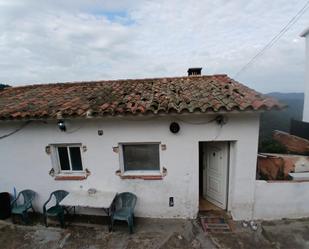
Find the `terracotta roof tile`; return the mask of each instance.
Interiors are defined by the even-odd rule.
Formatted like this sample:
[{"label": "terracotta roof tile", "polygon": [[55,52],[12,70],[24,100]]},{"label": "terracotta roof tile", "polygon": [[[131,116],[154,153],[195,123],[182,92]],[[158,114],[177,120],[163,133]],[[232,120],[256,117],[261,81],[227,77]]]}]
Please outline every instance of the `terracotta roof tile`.
[{"label": "terracotta roof tile", "polygon": [[28,119],[70,117],[85,117],[89,115],[96,116],[131,114],[144,114],[149,113],[156,114],[160,113],[205,112],[259,110],[282,109],[284,106],[276,100],[261,94],[237,82],[225,75],[213,75],[211,76],[197,76],[165,78],[126,80],[119,80],[88,82],[67,83],[45,84],[6,88],[0,91],[0,120]]}]

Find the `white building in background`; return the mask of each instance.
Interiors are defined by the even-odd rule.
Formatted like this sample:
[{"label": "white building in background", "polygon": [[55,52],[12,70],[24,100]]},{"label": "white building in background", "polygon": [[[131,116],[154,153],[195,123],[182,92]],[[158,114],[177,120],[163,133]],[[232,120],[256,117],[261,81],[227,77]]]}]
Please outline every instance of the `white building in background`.
[{"label": "white building in background", "polygon": [[[0,91],[0,156],[1,160],[0,191],[13,192],[14,187],[18,190],[29,189],[36,191],[35,207],[39,212],[51,192],[58,189],[63,189],[68,191],[95,188],[99,190],[123,192],[129,191],[137,194],[136,216],[168,218],[195,218],[202,203],[206,200],[224,210],[230,211],[234,219],[251,219],[257,214],[263,218],[263,199],[255,207],[256,177],[256,168],[259,128],[259,119],[261,112],[281,108],[281,104],[244,86],[225,75],[202,76],[199,69],[191,69],[189,76],[169,78],[88,82],[38,85],[6,88]],[[93,210],[78,210],[82,213],[89,213]]]},{"label": "white building in background", "polygon": [[303,118],[304,123],[305,122],[309,122],[309,28],[306,28],[300,35],[300,36],[305,38],[306,48],[306,56],[305,75],[305,82],[304,99]]}]

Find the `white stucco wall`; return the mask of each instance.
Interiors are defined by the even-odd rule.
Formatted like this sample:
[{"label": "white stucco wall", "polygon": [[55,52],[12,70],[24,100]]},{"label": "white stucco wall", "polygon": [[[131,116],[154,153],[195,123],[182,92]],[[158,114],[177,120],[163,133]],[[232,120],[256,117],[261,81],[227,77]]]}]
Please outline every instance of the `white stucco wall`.
[{"label": "white stucco wall", "polygon": [[[229,114],[228,123],[221,128],[215,123],[196,125],[187,122],[203,122],[215,117],[210,115],[204,115],[197,118],[188,116],[166,117],[148,117],[144,119],[116,118],[77,120],[67,121],[68,127],[68,132],[60,132],[55,121],[44,122],[33,122],[21,131],[7,138],[0,140],[0,156],[1,160],[0,191],[7,191],[12,193],[14,185],[19,190],[27,188],[35,190],[38,194],[35,204],[36,210],[41,210],[44,202],[48,197],[49,193],[57,189],[73,190],[82,187],[86,190],[91,187],[102,190],[125,191],[134,192],[138,197],[136,216],[170,218],[174,217],[187,218],[194,218],[198,211],[199,185],[199,171],[198,142],[215,140],[222,141],[233,141],[230,170],[228,206],[235,219],[248,219],[252,218],[255,183],[256,162],[259,120],[259,114],[248,114]],[[120,179],[114,172],[119,169],[119,155],[112,151],[112,146],[117,146],[119,142],[160,142],[168,148],[160,153],[162,165],[168,170],[167,176],[162,180],[138,180]],[[45,146],[54,143],[81,143],[87,146],[87,151],[82,153],[84,167],[90,170],[91,174],[85,181],[55,181],[48,173],[52,167],[50,156],[45,153]],[[21,122],[0,122],[0,136],[9,132],[20,126]],[[180,134],[174,135],[169,130],[170,121],[178,121],[181,127]],[[170,196],[174,197],[175,207],[169,207],[169,200]],[[103,136],[98,136],[97,129],[101,129],[105,132]]]},{"label": "white stucco wall", "polygon": [[268,182],[260,180],[256,182],[256,191],[255,198],[254,217],[257,219],[273,219],[290,218],[294,218],[309,217],[309,210],[308,206],[309,202],[309,182],[296,182],[288,181]]}]

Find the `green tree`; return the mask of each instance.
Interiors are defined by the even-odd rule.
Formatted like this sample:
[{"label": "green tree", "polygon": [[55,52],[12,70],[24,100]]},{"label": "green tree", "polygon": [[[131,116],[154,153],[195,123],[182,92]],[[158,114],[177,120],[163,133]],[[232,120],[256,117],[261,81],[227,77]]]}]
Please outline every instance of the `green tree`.
[{"label": "green tree", "polygon": [[0,90],[1,90],[7,87],[10,87],[10,85],[0,83]]}]

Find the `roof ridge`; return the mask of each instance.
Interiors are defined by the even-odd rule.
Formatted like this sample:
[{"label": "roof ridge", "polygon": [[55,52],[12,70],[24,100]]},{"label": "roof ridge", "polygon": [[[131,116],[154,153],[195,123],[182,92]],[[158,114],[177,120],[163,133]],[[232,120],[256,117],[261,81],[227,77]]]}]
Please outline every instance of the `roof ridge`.
[{"label": "roof ridge", "polygon": [[170,79],[178,79],[185,78],[183,79],[192,78],[206,78],[217,77],[221,76],[228,77],[227,74],[214,74],[212,75],[202,75],[184,76],[164,77],[144,78],[140,78],[132,79],[134,78],[128,79],[123,79],[103,80],[96,80],[76,81],[58,82],[54,82],[42,83],[25,85],[17,86],[12,86],[9,88],[13,89],[21,88],[27,88],[45,86],[66,85],[66,86],[70,85],[89,84],[104,83],[119,82],[119,83],[131,81],[144,81]]}]

